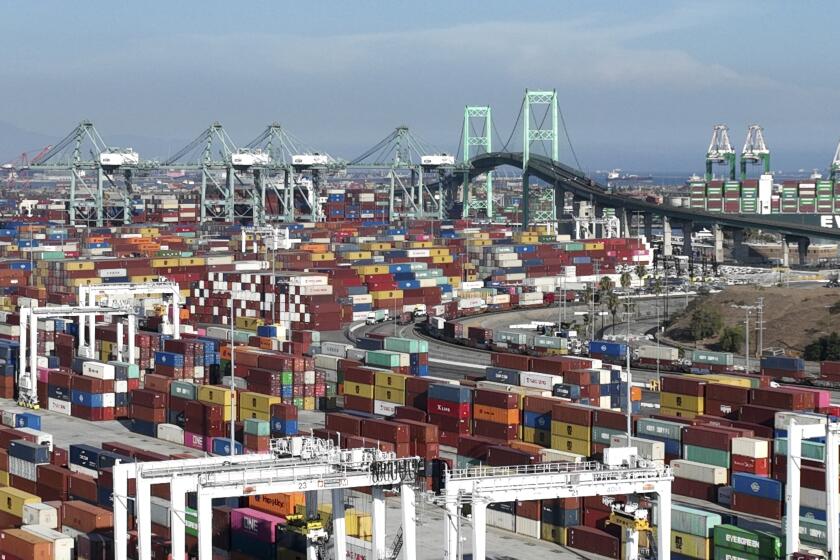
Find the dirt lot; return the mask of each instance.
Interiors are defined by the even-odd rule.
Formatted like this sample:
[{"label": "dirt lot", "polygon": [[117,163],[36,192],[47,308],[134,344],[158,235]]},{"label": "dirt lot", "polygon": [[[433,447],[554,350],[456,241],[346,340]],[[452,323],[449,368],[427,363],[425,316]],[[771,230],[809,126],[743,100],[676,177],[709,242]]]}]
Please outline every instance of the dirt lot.
[{"label": "dirt lot", "polygon": [[[753,305],[759,297],[764,297],[764,316],[765,322],[764,347],[780,347],[795,353],[801,353],[806,345],[818,337],[833,331],[840,332],[840,313],[831,313],[827,307],[840,302],[840,290],[828,288],[758,288],[751,286],[732,286],[722,292],[698,299],[690,305],[688,311],[674,322],[666,334],[669,338],[685,342],[690,342],[689,330],[694,305],[710,305],[719,310],[726,326],[743,325],[746,311],[742,309],[732,308],[731,305]],[[753,349],[757,342],[757,310],[752,310],[750,320],[750,344]],[[717,339],[698,341],[698,345],[713,349]]]}]

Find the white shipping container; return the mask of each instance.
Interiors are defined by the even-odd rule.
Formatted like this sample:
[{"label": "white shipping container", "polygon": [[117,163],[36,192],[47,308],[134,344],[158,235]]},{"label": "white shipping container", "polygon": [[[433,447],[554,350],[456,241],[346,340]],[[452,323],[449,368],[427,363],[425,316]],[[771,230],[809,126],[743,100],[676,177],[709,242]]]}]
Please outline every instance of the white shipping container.
[{"label": "white shipping container", "polygon": [[660,346],[661,347],[653,346],[642,346],[636,349],[636,352],[639,358],[650,359],[655,359],[673,361],[679,361],[679,349],[675,348]]},{"label": "white shipping container", "polygon": [[766,440],[747,437],[737,437],[732,440],[731,447],[733,454],[757,459],[769,458],[769,442]]},{"label": "white shipping container", "polygon": [[28,525],[37,525],[45,528],[54,529],[58,527],[58,510],[52,506],[41,502],[35,503],[25,504],[23,508],[23,524]]},{"label": "white shipping container", "polygon": [[2,416],[1,420],[3,425],[8,427],[15,428],[16,426],[16,415],[18,414],[13,411],[7,411],[2,411]]},{"label": "white shipping container", "polygon": [[361,362],[365,359],[367,351],[362,349],[353,348],[353,349],[348,350],[347,359]]},{"label": "white shipping container", "polygon": [[99,474],[97,470],[90,469],[73,463],[69,463],[68,467],[70,471],[89,476],[93,478],[98,479],[98,474]]},{"label": "white shipping container", "polygon": [[826,509],[827,505],[826,493],[824,491],[802,487],[800,490],[800,506],[807,507],[824,511]]},{"label": "white shipping container", "polygon": [[83,532],[68,526],[62,526],[61,533],[73,539],[74,541],[79,538],[87,535]]},{"label": "white shipping container", "polygon": [[519,376],[520,385],[523,387],[527,387],[552,392],[554,385],[563,383],[563,376],[532,372],[521,372]]},{"label": "white shipping container", "polygon": [[39,444],[37,445],[47,446],[51,453],[53,450],[53,435],[49,433],[38,430],[31,428],[25,427],[23,428],[18,428],[18,431],[28,434],[34,437],[35,439],[34,443]]},{"label": "white shipping container", "polygon": [[333,292],[333,287],[330,285],[304,285],[295,287],[295,293],[301,295],[307,296],[324,295],[331,295]]},{"label": "white shipping container", "polygon": [[520,516],[516,516],[516,533],[522,535],[537,539],[539,539],[541,531],[540,525],[540,521],[535,520]]},{"label": "white shipping container", "polygon": [[587,459],[585,456],[563,451],[546,448],[540,449],[540,462],[546,463],[549,462],[564,462],[579,463]]},{"label": "white shipping container", "polygon": [[127,270],[124,268],[110,268],[108,269],[99,269],[97,272],[99,278],[109,278],[122,277],[127,276]]},{"label": "white shipping container", "polygon": [[152,523],[165,527],[170,527],[170,501],[154,496],[152,496],[150,500],[150,515]]},{"label": "white shipping container", "polygon": [[324,354],[316,354],[314,357],[314,365],[316,369],[336,371],[337,370],[338,362],[342,359],[346,357],[346,350],[344,356],[339,357],[339,356]]},{"label": "white shipping container", "polygon": [[174,424],[162,423],[157,426],[157,438],[166,441],[182,445],[184,444],[184,429]]},{"label": "white shipping container", "polygon": [[37,464],[28,462],[19,458],[9,456],[8,459],[8,474],[20,477],[33,482],[37,482]]},{"label": "white shipping container", "polygon": [[486,511],[486,525],[506,530],[510,532],[514,532],[516,527],[516,517],[513,513],[508,513],[488,508]]},{"label": "white shipping container", "polygon": [[105,363],[93,361],[87,361],[83,363],[83,375],[104,380],[113,380],[115,377],[115,369],[113,365]]},{"label": "white shipping container", "polygon": [[671,463],[671,468],[674,475],[676,477],[703,482],[707,484],[726,484],[728,480],[728,473],[725,467],[714,466],[692,461],[684,460],[673,460]]},{"label": "white shipping container", "polygon": [[610,445],[613,447],[626,447],[631,446],[636,448],[641,457],[650,461],[664,461],[664,443],[659,441],[645,439],[636,437],[631,438],[628,444],[626,435],[613,435],[610,439]]},{"label": "white shipping container", "polygon": [[53,553],[52,560],[72,560],[74,556],[75,539],[70,536],[51,528],[38,525],[25,525],[20,528],[25,531],[44,539],[51,541]]},{"label": "white shipping container", "polygon": [[301,274],[297,275],[292,275],[288,277],[288,284],[294,286],[305,286],[328,285],[328,278],[326,275],[306,274]]},{"label": "white shipping container", "polygon": [[50,411],[69,416],[71,415],[71,403],[66,401],[61,400],[52,398],[48,398],[47,409]]},{"label": "white shipping container", "polygon": [[374,400],[374,406],[373,410],[374,414],[385,416],[393,416],[396,411],[397,404],[378,400]]},{"label": "white shipping container", "polygon": [[314,385],[315,383],[315,372],[314,370],[304,371],[304,384],[307,385]]},{"label": "white shipping container", "polygon": [[4,335],[5,337],[9,337],[20,338],[20,326],[16,325],[0,324],[0,335]]}]

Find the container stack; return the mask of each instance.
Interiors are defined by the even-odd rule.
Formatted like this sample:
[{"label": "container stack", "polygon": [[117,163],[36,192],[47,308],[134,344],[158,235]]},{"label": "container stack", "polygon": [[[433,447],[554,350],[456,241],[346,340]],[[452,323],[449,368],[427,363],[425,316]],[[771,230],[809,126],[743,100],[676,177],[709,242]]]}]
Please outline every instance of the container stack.
[{"label": "container stack", "polygon": [[457,447],[459,436],[471,433],[471,427],[473,392],[470,388],[458,385],[440,384],[433,384],[428,387],[427,407],[429,422],[439,427],[440,444]]},{"label": "container stack", "polygon": [[681,376],[662,376],[660,383],[660,410],[662,415],[669,416],[690,420],[704,413],[704,400],[705,382],[699,379],[690,378]]},{"label": "container stack", "polygon": [[592,446],[593,422],[593,409],[580,405],[561,403],[557,403],[552,407],[551,418],[551,448],[562,451],[573,453],[581,456],[588,457],[595,453]]},{"label": "container stack", "polygon": [[473,422],[472,433],[477,436],[510,441],[520,439],[520,422],[521,418],[520,407],[520,399],[518,395],[512,393],[483,389],[476,389],[473,393],[473,408],[472,412]]},{"label": "container stack", "polygon": [[722,521],[721,515],[679,505],[672,505],[671,514],[672,529],[671,534],[671,551],[688,558],[709,559],[713,551],[713,532],[715,527],[721,525]]}]

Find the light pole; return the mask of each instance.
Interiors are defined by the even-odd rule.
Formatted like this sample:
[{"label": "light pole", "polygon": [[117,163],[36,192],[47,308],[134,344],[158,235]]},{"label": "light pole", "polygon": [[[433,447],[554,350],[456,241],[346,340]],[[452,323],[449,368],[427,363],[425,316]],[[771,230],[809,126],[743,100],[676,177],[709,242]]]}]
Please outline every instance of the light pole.
[{"label": "light pole", "polygon": [[[763,307],[764,303],[763,298],[758,298],[756,304],[752,305],[731,305],[732,308],[745,309],[745,369],[746,373],[750,372],[750,333],[749,322],[750,312],[754,310],[758,310],[760,319],[759,332],[759,347],[763,347]],[[756,351],[760,354],[764,349],[760,348]]]},{"label": "light pole", "polygon": [[235,431],[236,409],[235,374],[235,339],[234,296],[233,290],[230,290],[230,326],[231,362],[229,385],[231,396],[230,436],[230,455],[235,456]]},{"label": "light pole", "polygon": [[626,385],[627,383],[626,392],[627,422],[627,431],[628,445],[630,442],[630,438],[632,438],[632,398],[631,394],[632,384],[631,363],[630,344],[630,318],[632,314],[629,310],[624,312],[626,320]]}]

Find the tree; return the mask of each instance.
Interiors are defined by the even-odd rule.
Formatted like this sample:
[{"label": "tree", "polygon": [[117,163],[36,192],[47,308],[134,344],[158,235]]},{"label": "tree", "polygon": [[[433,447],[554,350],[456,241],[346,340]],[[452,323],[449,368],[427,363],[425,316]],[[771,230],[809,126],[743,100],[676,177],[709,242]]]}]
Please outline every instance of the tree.
[{"label": "tree", "polygon": [[608,293],[612,291],[614,287],[614,282],[609,276],[605,276],[600,279],[599,284],[599,291],[603,293]]},{"label": "tree", "polygon": [[735,353],[740,352],[745,341],[745,334],[742,327],[738,326],[739,327],[728,327],[724,328],[720,336],[719,345],[722,351]]},{"label": "tree", "polygon": [[619,297],[613,292],[609,292],[606,297],[606,304],[609,311],[612,316],[612,321],[614,328],[616,321],[616,316],[619,308],[620,302]]},{"label": "tree", "polygon": [[837,332],[833,332],[829,335],[823,336],[806,346],[804,353],[804,359],[812,361],[840,360],[840,336]]},{"label": "tree", "polygon": [[647,274],[647,270],[645,265],[643,264],[638,264],[635,268],[635,273],[637,277],[638,277],[640,281],[644,279],[644,278]]},{"label": "tree", "polygon": [[692,322],[690,330],[692,336],[695,341],[712,337],[718,334],[723,326],[723,321],[719,311],[707,306],[701,306],[696,309],[692,315]]},{"label": "tree", "polygon": [[630,272],[623,272],[620,277],[620,284],[623,289],[627,290],[631,286],[632,282],[632,278]]}]

